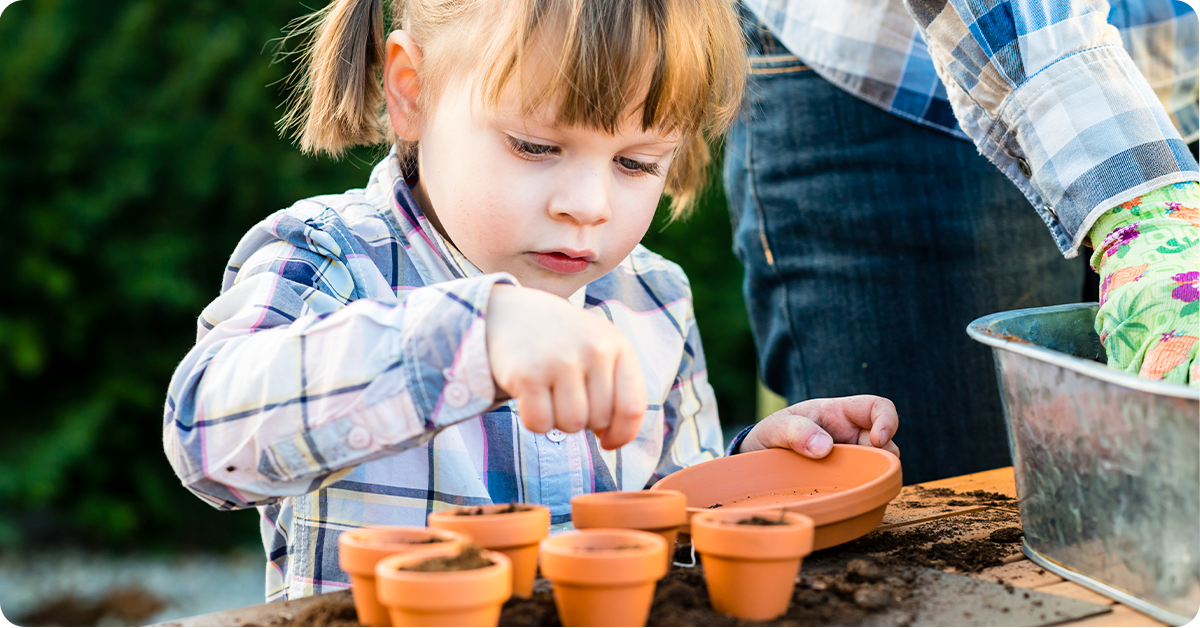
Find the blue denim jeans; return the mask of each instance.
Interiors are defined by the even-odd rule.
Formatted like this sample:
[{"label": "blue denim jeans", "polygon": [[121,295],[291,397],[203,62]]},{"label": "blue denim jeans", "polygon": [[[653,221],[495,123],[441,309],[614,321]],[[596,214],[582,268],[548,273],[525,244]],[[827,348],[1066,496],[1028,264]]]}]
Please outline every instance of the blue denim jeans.
[{"label": "blue denim jeans", "polygon": [[991,350],[969,339],[964,329],[972,319],[998,311],[1080,301],[1086,267],[1082,259],[1063,260],[1044,224],[1017,189],[969,143],[889,114],[844,92],[808,69],[751,18],[746,25],[752,61],[744,112],[726,139],[724,178],[733,223],[735,252],[745,266],[744,289],[764,383],[793,403],[806,399],[870,393],[893,400],[902,422],[895,440],[901,451],[906,484],[1011,465]]}]

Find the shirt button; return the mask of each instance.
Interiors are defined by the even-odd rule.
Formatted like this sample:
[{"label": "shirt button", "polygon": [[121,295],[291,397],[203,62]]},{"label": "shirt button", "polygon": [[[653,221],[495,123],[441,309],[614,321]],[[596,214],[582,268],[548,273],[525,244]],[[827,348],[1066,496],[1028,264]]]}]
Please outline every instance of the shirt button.
[{"label": "shirt button", "polygon": [[555,428],[550,431],[546,434],[548,439],[553,442],[557,443],[562,441],[566,438],[567,434],[559,429]]},{"label": "shirt button", "polygon": [[461,408],[466,405],[470,400],[471,394],[466,385],[460,382],[452,382],[445,387],[443,393],[443,397],[446,403],[455,408]]},{"label": "shirt button", "polygon": [[370,445],[372,437],[369,431],[365,428],[361,426],[354,426],[349,432],[347,436],[347,442],[350,447],[354,449],[364,449]]},{"label": "shirt button", "polygon": [[1018,159],[1017,162],[1018,169],[1023,176],[1027,178],[1031,177],[1031,169],[1026,160],[1024,159]]}]

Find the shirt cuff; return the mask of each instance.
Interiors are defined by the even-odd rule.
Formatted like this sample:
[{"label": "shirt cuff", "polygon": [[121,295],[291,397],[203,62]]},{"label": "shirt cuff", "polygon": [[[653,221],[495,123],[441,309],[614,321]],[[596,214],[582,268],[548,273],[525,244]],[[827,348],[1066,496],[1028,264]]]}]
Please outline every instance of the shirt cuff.
[{"label": "shirt cuff", "polygon": [[516,285],[516,279],[505,272],[434,284],[412,294],[407,300],[405,332],[401,342],[404,361],[404,377],[418,414],[425,419],[425,430],[433,430],[485,412],[494,402],[496,391],[487,350],[485,321],[492,287],[499,283]]},{"label": "shirt cuff", "polygon": [[1073,54],[1059,60],[1030,77],[1013,94],[1001,110],[999,123],[990,128],[979,149],[1015,182],[1039,212],[1065,256],[1074,258],[1094,219],[1111,208],[1164,185],[1200,179],[1197,164],[1153,92],[1122,47],[1102,46]]},{"label": "shirt cuff", "polygon": [[725,453],[726,457],[740,453],[740,447],[745,439],[755,426],[753,423],[740,431],[732,440]]}]

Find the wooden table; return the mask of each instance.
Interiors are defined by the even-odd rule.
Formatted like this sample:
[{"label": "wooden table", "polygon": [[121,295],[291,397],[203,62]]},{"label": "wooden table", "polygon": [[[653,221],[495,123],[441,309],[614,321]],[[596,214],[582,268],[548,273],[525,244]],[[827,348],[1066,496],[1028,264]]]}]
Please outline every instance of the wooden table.
[{"label": "wooden table", "polygon": [[[1065,626],[1163,626],[1167,625],[1124,604],[1119,603],[1043,569],[1021,554],[1002,566],[987,569],[977,574],[968,574],[985,580],[1000,581],[1016,586],[1111,607],[1111,612],[1063,624]],[[944,488],[963,493],[981,490],[1016,497],[1013,468],[1008,467],[905,487],[897,500],[917,494],[916,486],[931,489]],[[955,511],[932,514],[927,518],[897,522],[891,515],[885,518],[879,529],[899,530],[934,517],[951,517],[979,511],[978,507],[967,507]],[[1019,526],[1019,516],[1013,503],[1011,510],[1015,521]],[[997,506],[988,506],[1000,510],[1010,510]]]}]

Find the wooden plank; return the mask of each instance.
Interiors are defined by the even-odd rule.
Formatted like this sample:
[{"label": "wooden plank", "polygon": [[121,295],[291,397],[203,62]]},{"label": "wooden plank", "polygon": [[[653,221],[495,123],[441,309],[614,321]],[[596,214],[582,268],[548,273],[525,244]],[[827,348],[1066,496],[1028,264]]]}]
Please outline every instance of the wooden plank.
[{"label": "wooden plank", "polygon": [[1028,559],[1015,562],[985,569],[977,574],[968,574],[985,580],[1010,585],[1021,588],[1034,589],[1064,581],[1061,577],[1040,567]]},{"label": "wooden plank", "polygon": [[1168,625],[1122,604],[1115,604],[1110,612],[1061,624],[1062,626],[1081,627],[1099,626],[1104,627],[1159,627]]},{"label": "wooden plank", "polygon": [[1036,590],[1043,592],[1088,602],[1101,605],[1113,605],[1115,601],[1078,584],[1073,582],[1064,580],[1063,582],[1037,587]]},{"label": "wooden plank", "polygon": [[948,488],[957,492],[964,493],[980,490],[997,493],[1016,498],[1014,470],[1011,466],[998,469],[924,483],[918,485],[927,488]]}]

